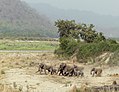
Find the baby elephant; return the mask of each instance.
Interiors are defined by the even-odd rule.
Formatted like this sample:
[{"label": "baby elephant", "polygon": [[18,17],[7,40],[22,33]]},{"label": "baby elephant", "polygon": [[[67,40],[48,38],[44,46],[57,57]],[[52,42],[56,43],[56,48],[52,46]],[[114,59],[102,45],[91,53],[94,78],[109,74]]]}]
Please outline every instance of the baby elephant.
[{"label": "baby elephant", "polygon": [[102,71],[102,69],[100,68],[92,68],[90,72],[90,73],[92,76],[92,77],[96,76],[94,77],[101,77]]},{"label": "baby elephant", "polygon": [[58,69],[55,67],[51,67],[49,73],[50,71],[51,75],[53,74],[57,74]]}]

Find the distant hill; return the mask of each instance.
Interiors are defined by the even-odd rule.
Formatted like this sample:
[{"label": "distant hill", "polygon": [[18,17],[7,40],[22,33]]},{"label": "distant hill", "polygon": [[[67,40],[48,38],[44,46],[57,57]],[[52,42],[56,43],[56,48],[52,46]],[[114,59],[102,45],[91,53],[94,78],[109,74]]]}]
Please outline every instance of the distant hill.
[{"label": "distant hill", "polygon": [[93,12],[86,11],[74,10],[67,10],[61,9],[51,6],[47,4],[41,4],[37,3],[37,4],[32,3],[31,5],[30,3],[31,6],[41,13],[45,14],[46,15],[51,19],[54,21],[54,20],[61,19],[69,19],[73,20],[71,19],[77,20],[75,21],[82,23],[82,22],[85,23],[91,24],[90,23],[95,25],[97,30],[103,32],[105,34],[106,34],[107,37],[119,37],[119,16],[103,15],[97,14]]},{"label": "distant hill", "polygon": [[41,15],[37,12],[36,11],[36,10],[31,8],[31,7],[24,2],[19,0],[0,0],[0,37],[56,37],[56,35],[57,33],[55,28],[54,27],[53,23],[51,23],[51,22],[48,18],[43,15]]}]

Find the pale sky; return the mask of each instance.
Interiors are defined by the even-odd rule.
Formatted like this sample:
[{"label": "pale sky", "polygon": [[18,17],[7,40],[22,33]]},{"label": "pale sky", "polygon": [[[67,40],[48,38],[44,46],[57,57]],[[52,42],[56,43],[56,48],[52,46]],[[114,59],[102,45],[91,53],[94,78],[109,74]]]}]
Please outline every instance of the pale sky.
[{"label": "pale sky", "polygon": [[64,9],[74,9],[83,10],[90,11],[101,14],[106,15],[108,15],[119,16],[119,0],[23,0],[21,1],[25,1],[29,3],[45,3],[59,8]]}]

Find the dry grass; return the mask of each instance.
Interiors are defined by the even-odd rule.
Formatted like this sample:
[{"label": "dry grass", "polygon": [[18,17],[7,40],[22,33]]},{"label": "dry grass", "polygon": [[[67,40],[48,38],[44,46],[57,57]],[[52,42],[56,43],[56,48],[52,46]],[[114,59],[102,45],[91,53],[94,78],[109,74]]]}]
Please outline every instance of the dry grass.
[{"label": "dry grass", "polygon": [[29,67],[30,63],[34,62],[34,66],[35,64],[39,65],[37,64],[41,62],[46,62],[47,63],[52,62],[49,64],[54,64],[52,63],[56,61],[56,60],[55,56],[51,53],[46,53],[48,54],[44,53],[0,53],[0,67],[9,68],[7,69],[12,68],[18,67],[16,68],[20,67],[19,68]]},{"label": "dry grass", "polygon": [[22,92],[18,89],[15,89],[10,86],[4,85],[0,85],[0,92]]},{"label": "dry grass", "polygon": [[[0,71],[3,73],[0,73],[0,79],[4,77],[5,79],[4,75],[6,75],[10,74],[10,75],[14,74],[14,78],[13,76],[11,79],[17,78],[19,81],[15,80],[15,83],[14,80],[10,82],[12,84],[13,88],[11,86],[5,85],[0,85],[0,92],[20,92],[20,89],[22,91],[22,86],[19,86],[27,83],[29,84],[28,88],[31,89],[29,90],[33,89],[31,92],[34,90],[39,89],[43,89],[41,90],[48,89],[49,87],[48,82],[50,85],[50,87],[54,87],[53,91],[54,90],[56,90],[55,88],[60,88],[64,90],[65,89],[66,91],[69,87],[70,91],[71,92],[81,92],[81,91],[76,90],[78,89],[76,88],[82,86],[80,85],[87,82],[88,83],[90,87],[96,85],[96,86],[105,85],[104,83],[107,83],[107,85],[111,83],[112,79],[117,79],[118,83],[119,81],[119,76],[118,78],[116,77],[112,78],[112,76],[106,76],[108,72],[109,75],[110,73],[113,74],[113,71],[111,73],[110,70],[112,70],[117,71],[119,68],[115,69],[115,66],[114,69],[108,69],[103,73],[107,72],[106,73],[103,77],[97,78],[93,77],[95,78],[90,77],[89,72],[92,67],[92,66],[75,63],[79,66],[84,66],[84,73],[86,73],[87,74],[83,77],[85,78],[69,77],[65,76],[51,75],[40,75],[35,73],[35,72],[37,69],[38,63],[43,62],[47,64],[56,65],[54,66],[59,66],[60,63],[64,62],[68,64],[68,65],[72,65],[72,62],[68,61],[69,60],[62,61],[57,59],[53,53],[0,53]],[[85,89],[82,92],[91,92],[89,91],[84,91],[89,89],[87,88],[86,87],[87,85],[84,87],[80,89]],[[23,79],[22,78],[18,79],[17,75],[22,75]],[[34,82],[32,86],[29,85],[33,83],[30,82],[32,82],[31,79]],[[42,88],[45,86],[43,85],[48,86],[48,88]],[[20,83],[22,79],[23,82],[24,83]],[[71,84],[76,84],[76,86],[75,86]],[[10,79],[10,78],[9,76],[6,77]],[[14,70],[16,71],[12,71],[12,69]],[[36,88],[37,89],[34,89],[32,88]],[[59,89],[58,91],[55,92],[59,92]],[[23,81],[23,80],[24,79],[26,80]],[[19,70],[20,67],[20,72]],[[34,79],[35,77],[35,81]],[[33,91],[35,92],[37,91]],[[61,92],[63,92],[62,90]],[[21,71],[22,70],[24,71]],[[35,84],[35,87],[34,86]],[[65,86],[66,85],[68,86]],[[26,89],[26,86],[25,87]]]}]

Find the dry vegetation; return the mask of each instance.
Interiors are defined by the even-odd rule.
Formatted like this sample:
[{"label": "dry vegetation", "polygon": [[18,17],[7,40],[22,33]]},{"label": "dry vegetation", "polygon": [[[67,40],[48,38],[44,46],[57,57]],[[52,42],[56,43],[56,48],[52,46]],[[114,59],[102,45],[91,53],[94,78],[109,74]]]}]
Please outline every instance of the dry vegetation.
[{"label": "dry vegetation", "polygon": [[[58,67],[61,62],[65,62],[70,65],[74,63],[69,60],[64,60],[64,61],[57,59],[57,57],[52,53],[29,53],[25,52],[27,53],[0,53],[0,72],[1,70],[0,77],[0,87],[0,92],[20,92],[18,91],[25,92],[49,92],[50,89],[50,92],[68,92],[68,91],[72,92],[76,92],[78,88],[82,87],[82,86],[86,85],[86,87],[98,86],[111,85],[113,81],[117,81],[118,84],[119,82],[119,76],[115,76],[114,74],[119,73],[119,67],[114,67],[104,66],[102,67],[104,71],[102,77],[91,77],[90,73],[90,69],[95,66],[93,65],[87,65],[81,64],[74,62],[79,66],[83,66],[85,75],[83,78],[77,77],[67,77],[55,75],[47,75],[43,74],[41,75],[38,73],[34,73],[37,71],[38,63],[43,62],[44,62],[47,64],[52,65]],[[95,67],[97,66],[96,64]],[[7,91],[8,90],[10,91]]]}]

